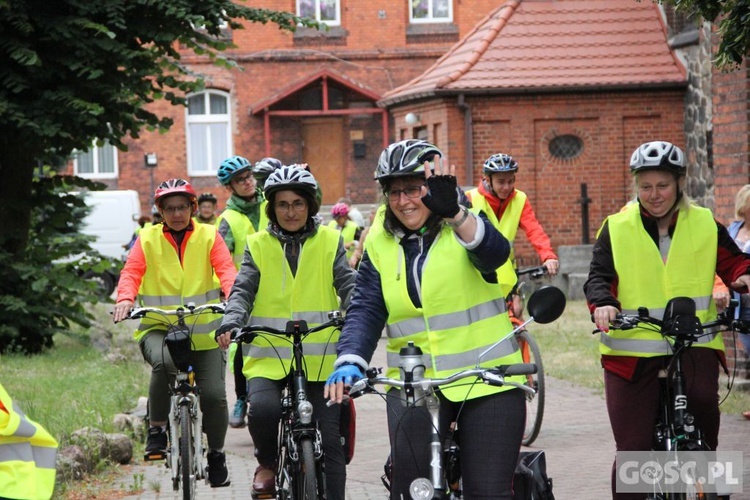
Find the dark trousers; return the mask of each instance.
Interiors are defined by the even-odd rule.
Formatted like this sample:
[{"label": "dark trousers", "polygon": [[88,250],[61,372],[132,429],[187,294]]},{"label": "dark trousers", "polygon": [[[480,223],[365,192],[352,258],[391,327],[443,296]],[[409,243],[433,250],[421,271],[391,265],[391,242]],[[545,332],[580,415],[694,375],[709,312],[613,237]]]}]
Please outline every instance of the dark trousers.
[{"label": "dark trousers", "polygon": [[[515,389],[469,400],[464,403],[450,402],[440,395],[440,421],[439,434],[443,443],[452,421],[458,422],[458,441],[460,451],[464,498],[468,500],[476,498],[513,499],[512,482],[518,458],[525,424],[526,403],[522,390]],[[426,407],[407,407],[402,404],[397,388],[388,392],[387,403],[392,462],[391,499],[409,499],[409,485],[417,477],[430,478],[430,448],[429,444],[432,425]]]},{"label": "dark trousers", "polygon": [[[660,385],[658,377],[659,370],[665,367],[670,358],[663,356],[639,359],[638,371],[631,382],[605,370],[604,375],[606,403],[617,451],[646,451],[652,449],[654,434],[654,427],[659,415]],[[719,361],[715,350],[705,348],[691,348],[683,354],[682,361],[688,405],[687,411],[694,415],[696,427],[701,429],[704,441],[713,450],[717,450],[720,419],[718,403],[718,383]],[[644,499],[644,494],[617,494],[615,480],[616,462],[612,471],[612,490],[613,500],[629,500]]]},{"label": "dark trousers", "polygon": [[[273,467],[278,457],[278,432],[281,415],[281,391],[284,385],[285,380],[271,380],[263,378],[253,378],[247,381],[249,403],[248,424],[255,448],[255,455],[259,463],[267,467]],[[326,487],[328,500],[345,500],[346,467],[344,452],[341,444],[339,426],[341,405],[326,406],[326,401],[323,397],[324,382],[308,382],[307,395],[313,406],[313,418],[318,420],[325,457]]]}]

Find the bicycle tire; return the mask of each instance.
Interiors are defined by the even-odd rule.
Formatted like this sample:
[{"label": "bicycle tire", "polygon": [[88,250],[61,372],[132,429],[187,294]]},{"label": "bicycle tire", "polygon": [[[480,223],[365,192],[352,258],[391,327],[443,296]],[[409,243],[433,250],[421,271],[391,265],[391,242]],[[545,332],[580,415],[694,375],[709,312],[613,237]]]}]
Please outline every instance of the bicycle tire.
[{"label": "bicycle tire", "polygon": [[317,471],[312,438],[308,436],[300,437],[299,448],[301,452],[297,470],[298,474],[297,479],[298,495],[296,495],[295,500],[316,500],[319,498],[318,491],[318,482]]},{"label": "bicycle tire", "polygon": [[181,404],[179,413],[180,421],[180,435],[179,439],[180,459],[180,473],[182,482],[183,500],[192,500],[195,496],[195,475],[193,469],[194,464],[192,426],[189,404]]},{"label": "bicycle tire", "polygon": [[523,355],[523,363],[533,363],[537,365],[537,374],[527,376],[527,385],[535,389],[537,394],[532,394],[526,393],[526,422],[522,442],[523,446],[529,446],[535,441],[539,434],[541,427],[544,413],[545,391],[545,384],[543,364],[540,351],[536,342],[527,330],[523,330],[516,335]]}]

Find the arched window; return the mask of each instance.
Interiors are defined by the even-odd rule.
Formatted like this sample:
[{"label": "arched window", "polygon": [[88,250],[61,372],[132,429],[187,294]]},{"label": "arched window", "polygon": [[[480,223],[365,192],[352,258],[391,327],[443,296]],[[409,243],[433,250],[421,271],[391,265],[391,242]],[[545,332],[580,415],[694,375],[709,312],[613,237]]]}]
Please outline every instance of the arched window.
[{"label": "arched window", "polygon": [[229,109],[229,93],[215,90],[210,90],[189,96],[188,103],[186,125],[186,136],[188,167],[189,176],[215,175],[219,165],[225,159],[231,155],[232,149],[232,140],[231,119]]},{"label": "arched window", "polygon": [[566,134],[557,136],[550,140],[548,145],[551,156],[560,160],[571,160],[582,154],[584,144],[582,139],[576,135],[570,134]]}]

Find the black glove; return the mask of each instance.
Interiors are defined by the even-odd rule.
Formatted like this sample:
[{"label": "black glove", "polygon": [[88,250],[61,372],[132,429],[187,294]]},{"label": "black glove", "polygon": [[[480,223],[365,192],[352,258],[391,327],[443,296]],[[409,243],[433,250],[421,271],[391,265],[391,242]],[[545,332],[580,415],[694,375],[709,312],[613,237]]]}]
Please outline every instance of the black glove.
[{"label": "black glove", "polygon": [[426,195],[422,197],[423,204],[434,213],[443,218],[453,218],[459,213],[459,192],[456,177],[452,175],[433,175],[426,180],[428,190]]},{"label": "black glove", "polygon": [[233,325],[221,325],[215,332],[215,336],[214,334],[215,340],[219,336],[235,328],[235,326]]}]

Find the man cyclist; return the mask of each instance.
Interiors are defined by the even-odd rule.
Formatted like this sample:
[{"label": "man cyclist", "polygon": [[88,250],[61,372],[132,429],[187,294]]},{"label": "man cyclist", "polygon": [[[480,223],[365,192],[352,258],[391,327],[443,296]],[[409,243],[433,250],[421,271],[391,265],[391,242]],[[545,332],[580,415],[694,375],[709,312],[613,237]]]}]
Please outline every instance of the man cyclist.
[{"label": "man cyclist", "polygon": [[535,249],[548,273],[552,276],[556,275],[559,269],[559,260],[551,246],[550,240],[538,220],[525,193],[515,188],[515,181],[518,164],[509,154],[497,153],[489,157],[485,162],[483,168],[483,178],[477,188],[470,190],[466,194],[474,208],[485,213],[491,222],[507,239],[511,245],[511,256],[498,272],[498,278],[506,294],[513,293],[513,315],[520,318],[522,311],[521,298],[514,293],[517,280],[513,244],[518,228],[522,229]]},{"label": "man cyclist", "polygon": [[217,217],[215,213],[217,205],[217,200],[216,196],[209,192],[204,192],[198,198],[198,210],[194,218],[196,222],[213,225],[216,221]]}]

